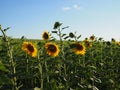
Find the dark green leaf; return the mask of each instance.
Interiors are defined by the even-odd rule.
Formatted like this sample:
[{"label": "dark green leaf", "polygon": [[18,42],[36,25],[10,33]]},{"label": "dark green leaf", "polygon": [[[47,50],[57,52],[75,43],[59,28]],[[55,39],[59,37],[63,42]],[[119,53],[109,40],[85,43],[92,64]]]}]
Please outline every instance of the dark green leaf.
[{"label": "dark green leaf", "polygon": [[7,69],[6,68],[2,62],[0,60],[0,70],[6,72],[10,71]]},{"label": "dark green leaf", "polygon": [[52,33],[57,33],[57,31],[52,31]]},{"label": "dark green leaf", "polygon": [[82,36],[80,35],[76,38],[78,39]]}]

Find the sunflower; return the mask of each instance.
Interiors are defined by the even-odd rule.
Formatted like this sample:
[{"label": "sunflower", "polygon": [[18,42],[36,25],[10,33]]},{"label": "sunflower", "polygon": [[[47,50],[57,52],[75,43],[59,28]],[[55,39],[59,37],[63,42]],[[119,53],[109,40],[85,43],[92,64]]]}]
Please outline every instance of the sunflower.
[{"label": "sunflower", "polygon": [[93,40],[91,41],[95,40],[95,36],[93,34],[91,37],[90,35],[90,40]]},{"label": "sunflower", "polygon": [[92,46],[92,44],[90,42],[85,45],[89,48],[93,47]]},{"label": "sunflower", "polygon": [[47,51],[47,54],[51,56],[55,56],[54,57],[58,56],[58,55],[60,51],[58,45],[57,45],[53,43],[47,43],[46,42],[45,47]]},{"label": "sunflower", "polygon": [[50,37],[49,33],[47,32],[43,32],[42,36],[43,40],[48,40]]},{"label": "sunflower", "polygon": [[23,50],[29,55],[33,57],[36,57],[37,55],[37,50],[34,45],[30,42],[24,42],[22,46],[22,50]]},{"label": "sunflower", "polygon": [[78,43],[74,43],[70,45],[70,46],[75,53],[75,54],[80,55],[84,55],[86,50],[85,46],[82,44]]},{"label": "sunflower", "polygon": [[89,40],[85,39],[83,42],[86,44],[89,43]]},{"label": "sunflower", "polygon": [[117,45],[120,46],[120,42],[116,42]]},{"label": "sunflower", "polygon": [[92,44],[87,40],[85,40],[83,41],[85,45],[89,48],[93,47],[92,46]]},{"label": "sunflower", "polygon": [[91,48],[92,46],[92,44],[87,40],[85,40],[83,41],[86,47]]}]

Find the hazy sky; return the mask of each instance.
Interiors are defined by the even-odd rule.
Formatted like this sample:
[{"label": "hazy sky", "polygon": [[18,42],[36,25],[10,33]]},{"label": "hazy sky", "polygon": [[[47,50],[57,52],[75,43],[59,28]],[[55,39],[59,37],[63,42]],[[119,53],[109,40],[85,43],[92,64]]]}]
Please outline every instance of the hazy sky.
[{"label": "hazy sky", "polygon": [[[53,26],[56,21],[63,23],[63,27],[66,26],[70,26],[69,28],[64,31],[64,33],[75,32],[76,30],[77,34],[82,34],[82,38],[88,37],[94,34],[97,37],[102,37],[106,40],[111,40],[111,38],[114,38],[120,41],[120,0],[0,0],[0,24],[1,24],[3,28],[10,27],[12,28],[6,33],[10,36],[20,38],[24,35],[25,37],[30,38],[35,38],[40,39],[41,37],[42,32],[46,30],[50,32],[53,30]],[[0,34],[1,36],[1,32]]]}]

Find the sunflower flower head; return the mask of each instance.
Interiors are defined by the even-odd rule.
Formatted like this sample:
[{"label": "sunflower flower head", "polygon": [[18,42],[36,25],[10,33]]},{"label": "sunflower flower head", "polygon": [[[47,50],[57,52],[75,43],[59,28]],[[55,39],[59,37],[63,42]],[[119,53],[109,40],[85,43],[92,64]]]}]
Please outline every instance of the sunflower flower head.
[{"label": "sunflower flower head", "polygon": [[85,40],[83,41],[86,46],[86,47],[91,48],[92,46],[92,44],[87,40]]},{"label": "sunflower flower head", "polygon": [[116,45],[120,46],[120,42],[116,42]]},{"label": "sunflower flower head", "polygon": [[95,40],[95,36],[93,34],[92,37],[91,35],[89,39],[93,41]]},{"label": "sunflower flower head", "polygon": [[75,52],[75,54],[80,55],[84,55],[86,51],[86,49],[84,45],[79,43],[74,43],[69,46],[72,48],[73,52]]},{"label": "sunflower flower head", "polygon": [[37,50],[34,45],[30,42],[24,42],[22,46],[22,50],[23,50],[29,55],[33,57],[36,57],[37,55]]},{"label": "sunflower flower head", "polygon": [[49,40],[50,36],[48,32],[46,31],[47,32],[43,32],[42,36],[43,40]]},{"label": "sunflower flower head", "polygon": [[93,47],[92,46],[92,44],[90,42],[85,45],[89,48]]},{"label": "sunflower flower head", "polygon": [[89,41],[90,40],[86,39],[83,41],[85,44],[89,43]]},{"label": "sunflower flower head", "polygon": [[55,57],[58,56],[58,55],[60,51],[58,45],[57,45],[53,43],[46,43],[45,46],[46,50],[48,55]]}]

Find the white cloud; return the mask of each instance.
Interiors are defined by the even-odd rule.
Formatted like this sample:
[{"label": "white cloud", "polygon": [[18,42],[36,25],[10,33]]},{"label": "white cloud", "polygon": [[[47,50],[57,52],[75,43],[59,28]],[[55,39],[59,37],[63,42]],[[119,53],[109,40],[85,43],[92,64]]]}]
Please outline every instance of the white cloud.
[{"label": "white cloud", "polygon": [[70,7],[70,6],[63,7],[62,10],[64,11],[68,11],[72,9],[80,9],[80,5],[76,4],[74,5]]},{"label": "white cloud", "polygon": [[80,6],[76,4],[72,7],[76,9],[80,9]]},{"label": "white cloud", "polygon": [[63,7],[62,10],[64,11],[68,11],[72,8],[68,7]]}]

